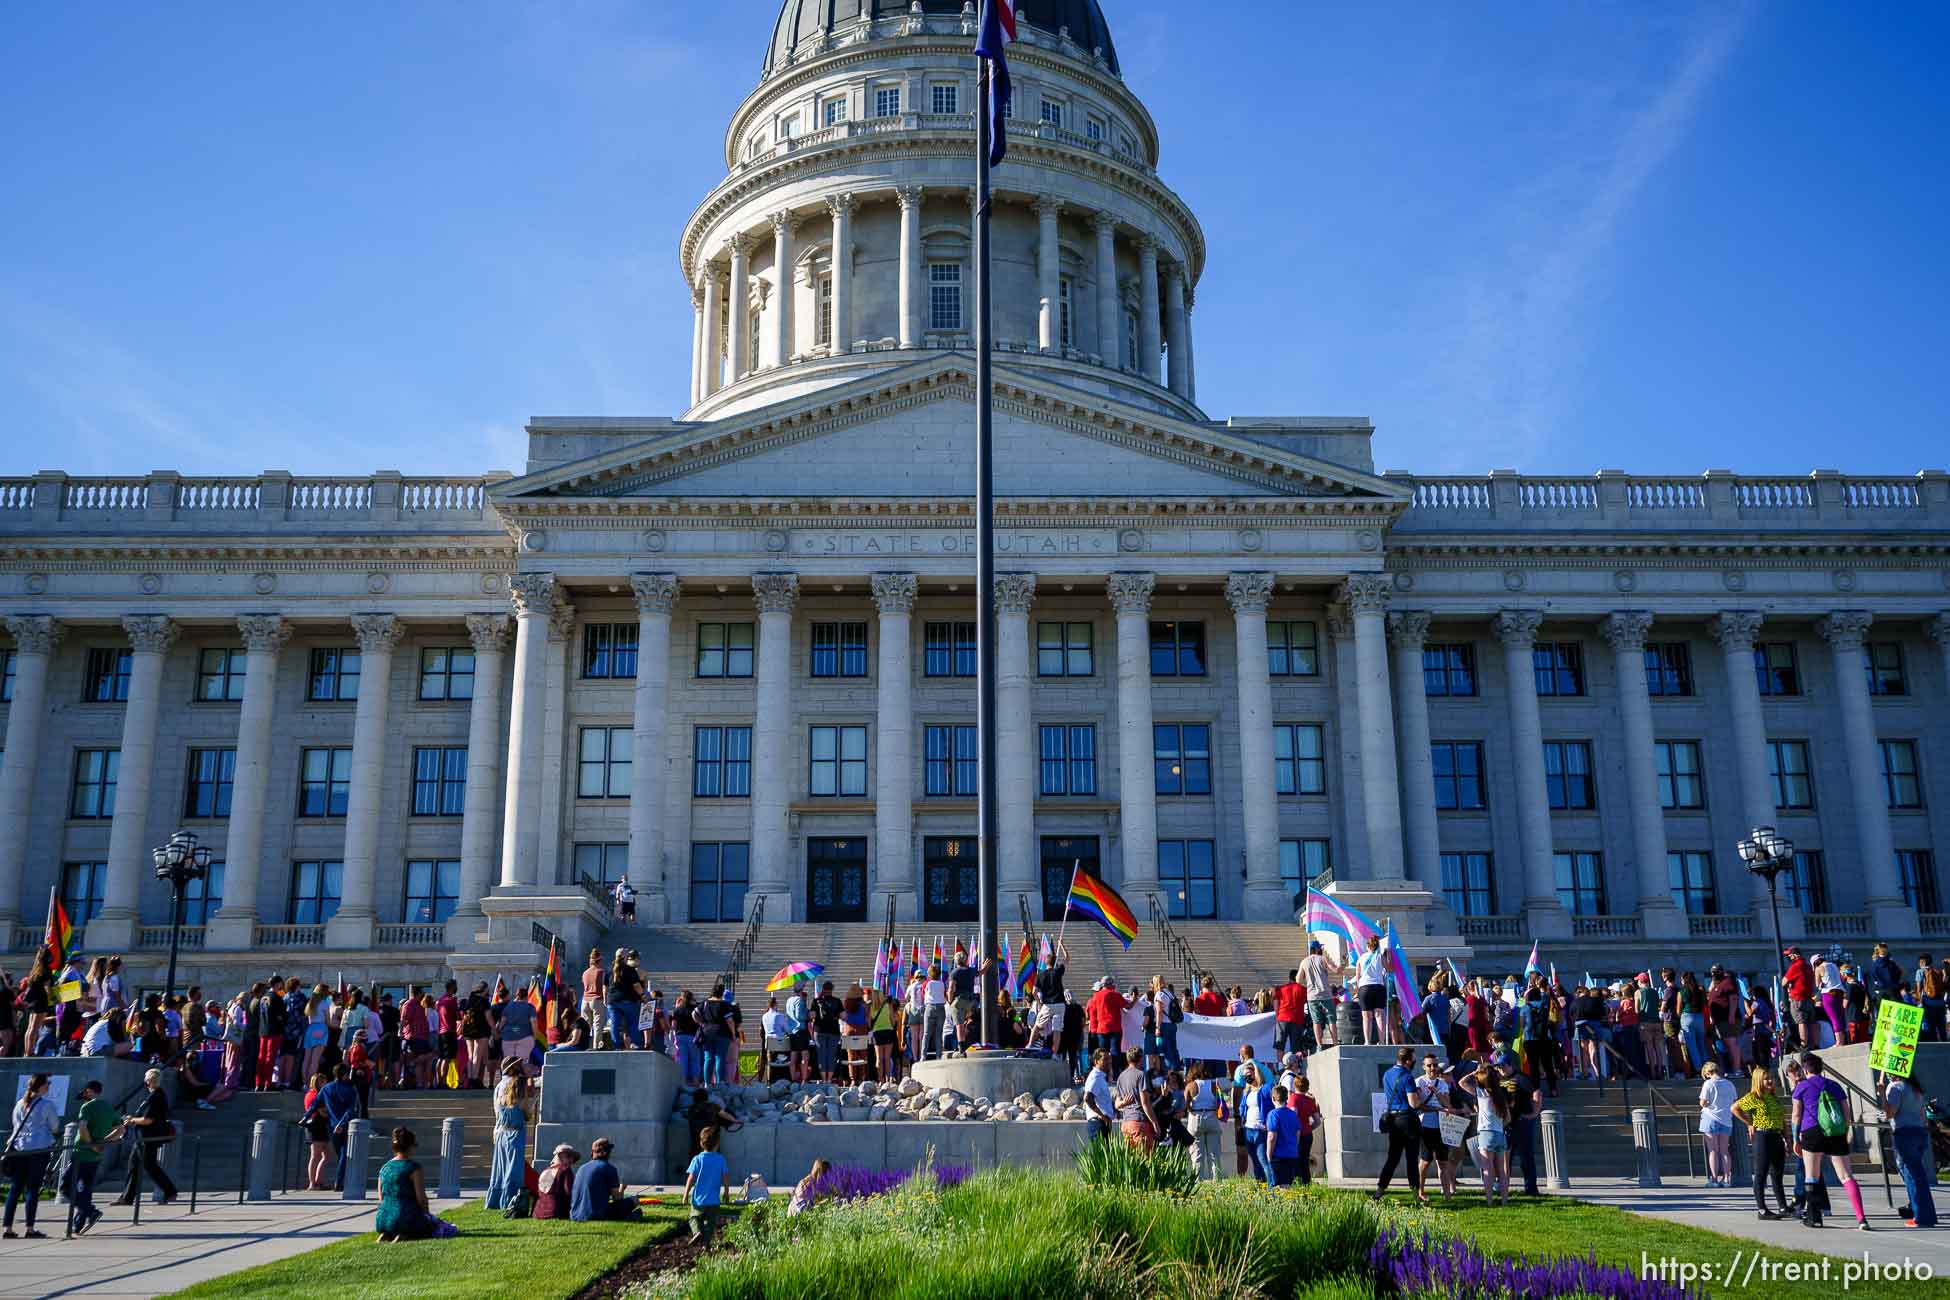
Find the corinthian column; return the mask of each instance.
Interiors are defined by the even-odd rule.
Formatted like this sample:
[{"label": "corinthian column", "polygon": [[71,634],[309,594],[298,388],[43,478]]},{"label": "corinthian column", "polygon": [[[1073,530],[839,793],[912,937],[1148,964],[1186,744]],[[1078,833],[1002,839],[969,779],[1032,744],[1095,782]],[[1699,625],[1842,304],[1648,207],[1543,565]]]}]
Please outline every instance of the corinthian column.
[{"label": "corinthian column", "polygon": [[1537,695],[1533,650],[1543,614],[1535,610],[1505,609],[1495,618],[1494,627],[1502,644],[1510,711],[1519,832],[1525,892],[1524,907],[1529,930],[1534,937],[1559,937],[1569,935],[1569,920],[1556,893],[1551,820],[1543,758],[1541,719]]},{"label": "corinthian column", "polygon": [[1422,657],[1432,615],[1427,611],[1401,611],[1387,615],[1387,631],[1393,648],[1395,709],[1399,738],[1399,762],[1408,875],[1439,898],[1443,897],[1440,864],[1440,837],[1433,782],[1430,724]]},{"label": "corinthian column", "polygon": [[1045,197],[1038,200],[1035,206],[1039,228],[1038,261],[1040,305],[1038,321],[1039,348],[1046,353],[1060,348],[1059,296],[1060,292],[1060,258],[1058,220],[1063,205],[1055,198]]},{"label": "corinthian column", "polygon": [[790,648],[792,616],[798,592],[798,575],[789,572],[755,573],[752,578],[754,599],[759,615],[753,748],[752,861],[748,903],[769,895],[768,911],[775,922],[792,920],[792,880],[789,848]]},{"label": "corinthian column", "polygon": [[1866,882],[1865,908],[1871,917],[1871,932],[1883,939],[1915,937],[1919,929],[1915,911],[1904,906],[1897,868],[1880,750],[1867,683],[1864,640],[1873,618],[1866,610],[1837,611],[1818,621],[1817,628],[1832,649],[1836,695],[1841,714],[1844,749],[1850,778],[1860,866]]},{"label": "corinthian column", "polygon": [[474,692],[470,701],[466,778],[460,841],[460,885],[456,909],[448,921],[448,942],[460,951],[473,943],[485,917],[480,903],[492,887],[495,863],[495,841],[502,781],[502,680],[511,620],[504,614],[472,614],[464,619],[475,657]]},{"label": "corinthian column", "polygon": [[1188,396],[1189,376],[1186,319],[1184,266],[1174,262],[1165,272],[1165,282],[1168,379],[1170,390],[1181,397]]},{"label": "corinthian column", "polygon": [[1266,617],[1274,590],[1274,576],[1268,572],[1233,572],[1224,589],[1235,616],[1236,674],[1238,687],[1243,823],[1246,854],[1246,878],[1242,908],[1244,920],[1278,921],[1292,918],[1292,898],[1281,882],[1279,858],[1279,819],[1272,729],[1274,722],[1270,683]]},{"label": "corinthian column", "polygon": [[361,680],[356,710],[342,857],[341,903],[338,912],[326,922],[326,945],[335,948],[370,948],[375,920],[376,861],[384,783],[391,668],[396,647],[404,635],[405,627],[393,614],[354,615],[350,622],[361,651]]},{"label": "corinthian column", "polygon": [[879,612],[876,729],[874,894],[898,894],[895,905],[908,921],[920,919],[917,865],[912,858],[912,768],[911,617],[917,595],[917,579],[912,573],[878,573],[872,576],[872,592]]},{"label": "corinthian column", "polygon": [[1096,238],[1097,348],[1105,365],[1114,369],[1121,366],[1122,314],[1120,304],[1115,248],[1116,219],[1112,213],[1100,211],[1092,216],[1092,227]]},{"label": "corinthian column", "polygon": [[852,258],[851,217],[855,204],[852,194],[830,196],[826,201],[832,220],[832,285],[831,300],[832,322],[832,355],[850,353],[852,328],[851,293]]},{"label": "corinthian column", "polygon": [[[1754,658],[1755,641],[1763,622],[1762,614],[1750,611],[1725,611],[1712,620],[1709,626],[1721,649],[1727,681],[1735,759],[1744,816],[1742,831],[1776,824],[1776,811],[1766,732]],[[1769,903],[1767,884],[1760,876],[1749,874],[1755,911],[1765,919]]]},{"label": "corinthian column", "polygon": [[150,807],[160,706],[160,684],[164,658],[178,636],[178,626],[164,616],[128,616],[122,621],[133,647],[131,679],[124,714],[118,763],[118,785],[109,838],[108,870],[103,909],[88,925],[90,945],[101,952],[131,947],[138,918],[140,882],[150,866]]},{"label": "corinthian column", "polygon": [[703,357],[702,394],[705,398],[713,395],[723,386],[723,321],[721,299],[722,291],[716,268],[707,263],[700,270],[705,318],[704,327],[705,344]]},{"label": "corinthian column", "polygon": [[1404,879],[1400,801],[1384,616],[1393,588],[1384,574],[1351,574],[1339,592],[1354,626],[1357,700],[1363,789],[1363,807],[1370,861],[1369,879],[1398,883]]},{"label": "corinthian column", "polygon": [[290,626],[277,615],[245,615],[238,620],[246,652],[245,689],[239,712],[231,809],[225,840],[226,879],[223,904],[209,923],[205,946],[216,948],[247,948],[253,945],[262,864],[278,654],[290,637]]},{"label": "corinthian column", "polygon": [[899,186],[896,190],[900,213],[899,326],[899,342],[902,349],[919,348],[922,338],[922,304],[925,291],[922,286],[922,252],[921,223],[923,192],[920,186]]},{"label": "corinthian column", "polygon": [[507,888],[539,885],[542,772],[547,702],[547,668],[550,621],[559,599],[553,573],[517,573],[510,578],[510,596],[516,617],[516,641],[503,816],[500,885]]},{"label": "corinthian column", "polygon": [[1030,695],[1030,638],[1027,618],[1035,596],[1036,580],[1034,573],[1001,573],[995,579],[997,678],[996,760],[998,767],[999,896],[1005,900],[1014,893],[1034,897],[1039,889],[1034,814],[1036,761]]},{"label": "corinthian column", "polygon": [[1147,381],[1155,383],[1159,380],[1160,316],[1157,242],[1151,235],[1144,234],[1137,237],[1140,256],[1138,351],[1136,369]]},{"label": "corinthian column", "polygon": [[679,578],[672,573],[642,573],[632,577],[632,587],[639,604],[639,649],[635,684],[632,782],[630,808],[629,876],[638,892],[638,915],[645,923],[665,923],[671,913],[664,881],[662,838],[667,703],[670,662],[671,614],[680,595]]},{"label": "corinthian column", "polygon": [[1109,575],[1106,591],[1116,613],[1118,710],[1120,835],[1124,892],[1141,894],[1156,891],[1158,884],[1153,715],[1149,653],[1149,614],[1156,576],[1148,572],[1122,572]]},{"label": "corinthian column", "polygon": [[693,352],[690,393],[691,404],[696,405],[703,397],[703,373],[705,338],[703,294],[700,285],[694,283],[691,295],[694,313]]},{"label": "corinthian column", "polygon": [[11,936],[13,924],[24,914],[20,895],[35,777],[40,769],[41,738],[47,714],[47,684],[52,655],[63,633],[62,626],[49,616],[10,616],[5,621],[14,641],[15,669],[14,695],[8,710],[4,754],[0,754],[0,825],[13,829],[0,837],[0,935]]},{"label": "corinthian column", "polygon": [[1654,616],[1646,610],[1613,611],[1602,623],[1601,631],[1614,653],[1614,676],[1617,684],[1632,827],[1633,869],[1644,935],[1648,940],[1685,938],[1690,924],[1673,902],[1666,861],[1667,845],[1664,815],[1658,793],[1653,720],[1645,669],[1644,647]]},{"label": "corinthian column", "polygon": [[774,238],[774,274],[776,278],[777,307],[774,317],[775,364],[783,366],[791,359],[794,347],[794,314],[796,303],[793,243],[794,218],[790,212],[782,211],[772,215],[770,219]]},{"label": "corinthian column", "polygon": [[729,382],[734,383],[743,378],[754,366],[754,359],[749,355],[750,335],[747,316],[750,302],[750,284],[748,268],[749,239],[745,234],[735,232],[729,242],[730,255],[729,306]]}]

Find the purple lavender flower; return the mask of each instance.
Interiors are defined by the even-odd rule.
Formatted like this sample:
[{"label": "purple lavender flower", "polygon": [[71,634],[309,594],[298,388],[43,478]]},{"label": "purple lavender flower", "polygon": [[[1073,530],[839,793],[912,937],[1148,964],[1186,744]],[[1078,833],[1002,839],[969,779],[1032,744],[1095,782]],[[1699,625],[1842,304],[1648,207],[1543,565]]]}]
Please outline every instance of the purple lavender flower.
[{"label": "purple lavender flower", "polygon": [[1663,1280],[1641,1278],[1628,1270],[1600,1264],[1594,1255],[1533,1261],[1526,1257],[1493,1259],[1480,1252],[1473,1244],[1436,1239],[1425,1228],[1419,1238],[1383,1227],[1370,1251],[1369,1263],[1379,1296],[1407,1299],[1436,1295],[1456,1300],[1552,1300],[1566,1296],[1589,1296],[1609,1300],[1703,1300],[1703,1295]]}]

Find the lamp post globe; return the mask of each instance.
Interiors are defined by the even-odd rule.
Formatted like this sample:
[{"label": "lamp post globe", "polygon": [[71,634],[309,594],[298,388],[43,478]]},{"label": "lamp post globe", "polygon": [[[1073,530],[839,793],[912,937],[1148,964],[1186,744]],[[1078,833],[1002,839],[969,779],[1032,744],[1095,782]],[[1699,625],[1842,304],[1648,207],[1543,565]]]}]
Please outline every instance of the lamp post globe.
[{"label": "lamp post globe", "polygon": [[171,885],[172,897],[168,971],[164,994],[165,1000],[174,993],[186,892],[192,882],[206,878],[213,860],[213,853],[209,848],[199,845],[196,834],[187,830],[177,830],[165,844],[151,851],[157,877]]},{"label": "lamp post globe", "polygon": [[1772,826],[1758,826],[1736,845],[1738,854],[1751,873],[1764,879],[1768,886],[1774,950],[1778,976],[1785,984],[1786,968],[1778,907],[1778,876],[1792,867],[1794,853],[1793,842]]}]

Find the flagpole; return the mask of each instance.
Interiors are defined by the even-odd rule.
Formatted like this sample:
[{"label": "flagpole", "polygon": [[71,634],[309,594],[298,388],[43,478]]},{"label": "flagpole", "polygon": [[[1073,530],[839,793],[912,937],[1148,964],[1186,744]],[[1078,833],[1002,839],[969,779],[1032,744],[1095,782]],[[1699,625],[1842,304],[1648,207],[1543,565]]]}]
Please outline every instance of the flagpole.
[{"label": "flagpole", "polygon": [[[1052,952],[1052,958],[1060,963],[1062,959],[1063,938],[1067,925],[1067,920],[1070,913],[1069,891],[1065,890],[1063,914],[1059,924],[1059,933],[1056,940],[1055,948]],[[1073,861],[1073,874],[1070,887],[1073,891],[1080,869],[1080,857]]]},{"label": "flagpole", "polygon": [[[993,71],[989,59],[980,59],[976,120],[977,188],[974,229],[976,390],[976,482],[978,678],[979,832],[979,909],[981,950],[992,952],[997,921],[998,767],[995,745],[997,734],[997,674],[993,516],[994,512],[992,397],[993,393],[990,246],[991,177],[990,170],[991,135],[989,105]],[[990,980],[980,979],[981,1041],[992,1043],[998,1040],[996,996]]]}]

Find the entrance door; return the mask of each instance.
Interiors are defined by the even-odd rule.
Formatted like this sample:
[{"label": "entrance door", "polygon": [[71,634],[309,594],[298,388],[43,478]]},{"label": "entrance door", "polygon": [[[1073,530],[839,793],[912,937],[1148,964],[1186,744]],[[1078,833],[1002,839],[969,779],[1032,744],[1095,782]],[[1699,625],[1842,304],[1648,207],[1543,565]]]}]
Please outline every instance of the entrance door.
[{"label": "entrance door", "polygon": [[923,842],[926,890],[925,919],[930,921],[969,922],[979,921],[979,845],[975,837],[926,837]]},{"label": "entrance door", "polygon": [[868,920],[866,839],[862,838],[813,838],[808,841],[807,920],[817,922],[863,921]]},{"label": "entrance door", "polygon": [[1064,917],[1072,875],[1079,863],[1084,871],[1102,878],[1098,837],[1056,837],[1046,836],[1041,838],[1041,873],[1044,921],[1059,924]]}]

